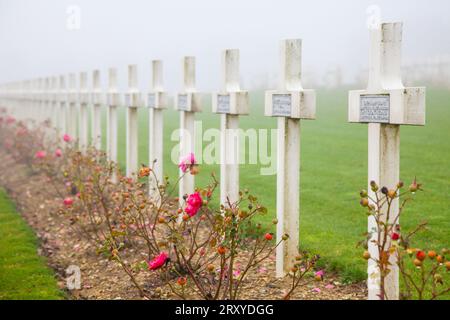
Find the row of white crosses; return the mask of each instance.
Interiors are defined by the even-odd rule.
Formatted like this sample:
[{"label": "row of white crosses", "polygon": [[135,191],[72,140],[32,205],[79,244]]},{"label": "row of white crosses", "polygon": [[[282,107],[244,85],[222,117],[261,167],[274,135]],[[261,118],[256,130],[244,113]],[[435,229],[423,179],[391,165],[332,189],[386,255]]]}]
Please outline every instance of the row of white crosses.
[{"label": "row of white crosses", "polygon": [[[401,23],[387,23],[371,31],[370,72],[367,90],[349,92],[349,122],[369,123],[369,182],[373,180],[383,186],[393,186],[399,181],[399,125],[425,125],[425,88],[405,88],[401,82],[400,66],[402,27]],[[281,68],[279,88],[275,91],[267,91],[265,95],[265,116],[278,117],[277,188],[277,241],[288,233],[290,239],[277,248],[276,273],[278,277],[284,276],[293,264],[299,248],[300,175],[300,119],[315,120],[316,108],[316,91],[303,89],[301,78],[301,39],[281,41]],[[92,142],[99,148],[101,131],[100,106],[105,103],[100,88],[100,71],[93,71],[93,92],[87,91],[87,74],[80,74],[80,87],[77,91],[75,74],[70,74],[66,89],[65,77],[45,82],[41,80],[28,81],[26,85],[12,84],[2,88],[0,98],[9,102],[27,100],[28,110],[32,111],[37,109],[40,115],[49,110],[56,113],[55,121],[60,124],[59,129],[78,139],[82,147],[87,146],[87,104],[92,102],[93,110]],[[221,138],[220,195],[221,203],[233,203],[239,199],[239,116],[249,114],[249,92],[241,90],[239,80],[239,50],[224,50],[222,58],[222,87],[220,91],[212,94],[212,111],[221,117]],[[138,88],[137,65],[128,66],[128,88],[124,104],[127,108],[126,174],[130,176],[138,171],[138,108],[144,106],[149,107],[149,163],[156,161],[155,171],[158,182],[163,184],[163,111],[167,106],[168,97],[163,88],[162,61],[152,61],[152,85],[144,100]],[[194,125],[195,113],[201,111],[201,96],[195,88],[195,57],[185,57],[182,62],[183,70],[183,89],[176,94],[175,107],[180,113],[180,156],[195,152]],[[112,161],[117,162],[117,108],[122,105],[117,86],[117,69],[110,69],[108,75],[108,89],[106,93],[107,117],[107,154]],[[370,260],[368,268],[369,299],[379,299],[379,276],[375,264]],[[386,281],[386,293],[389,299],[398,299],[398,271],[395,264]],[[194,176],[186,175],[179,187],[180,199],[194,191]],[[369,251],[375,259],[378,253],[375,245],[369,242]],[[41,94],[44,87],[52,89],[52,94],[43,99]],[[77,103],[80,109],[79,138],[77,134]],[[375,227],[375,222],[369,218],[369,232]],[[393,213],[398,212],[398,201],[392,205]],[[52,108],[44,108],[44,103],[51,103]],[[153,187],[149,194],[157,194]]]}]

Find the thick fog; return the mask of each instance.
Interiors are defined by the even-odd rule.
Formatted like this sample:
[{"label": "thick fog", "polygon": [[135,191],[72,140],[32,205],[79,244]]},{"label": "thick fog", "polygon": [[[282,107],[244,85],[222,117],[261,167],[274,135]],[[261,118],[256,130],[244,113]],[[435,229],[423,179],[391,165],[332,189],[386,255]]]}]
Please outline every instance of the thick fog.
[{"label": "thick fog", "polygon": [[185,55],[197,56],[197,85],[200,90],[214,90],[220,86],[220,54],[223,49],[239,47],[241,56],[241,75],[243,87],[247,89],[262,88],[276,84],[279,61],[279,40],[289,38],[303,38],[303,62],[305,86],[325,85],[336,82],[340,84],[353,83],[361,78],[361,72],[367,66],[368,46],[367,21],[380,13],[381,21],[404,21],[403,61],[405,65],[420,64],[447,59],[450,53],[450,0],[405,0],[401,1],[333,0],[306,1],[292,0],[171,0],[123,1],[101,0],[0,0],[0,83],[18,80],[92,70],[98,68],[102,71],[102,83],[108,67],[118,67],[121,86],[126,83],[126,66],[131,63],[138,64],[140,86],[144,89],[149,86],[150,60],[161,58],[164,62],[164,76],[167,89],[174,90],[181,86],[181,58]]}]

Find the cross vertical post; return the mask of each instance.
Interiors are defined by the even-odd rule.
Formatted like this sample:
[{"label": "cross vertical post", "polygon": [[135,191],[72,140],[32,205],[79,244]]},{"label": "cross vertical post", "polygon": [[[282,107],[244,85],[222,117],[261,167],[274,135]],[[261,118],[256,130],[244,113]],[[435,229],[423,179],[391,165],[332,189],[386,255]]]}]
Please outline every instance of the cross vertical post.
[{"label": "cross vertical post", "polygon": [[101,108],[103,104],[103,99],[101,87],[100,74],[100,70],[93,70],[93,90],[91,99],[92,101],[92,135],[91,137],[92,141],[92,145],[98,150],[100,150],[102,141],[101,136],[102,132],[101,129]]},{"label": "cross vertical post", "polygon": [[[349,91],[349,107],[348,112],[349,122],[362,123],[368,123],[368,184],[369,196],[373,198],[375,193],[371,191],[370,182],[374,181],[379,185],[394,189],[400,179],[400,125],[425,125],[425,87],[404,87],[401,78],[401,57],[402,23],[383,23],[370,31],[369,76],[368,86],[366,90]],[[372,258],[368,262],[368,300],[375,300],[384,299],[395,300],[399,299],[399,273],[395,255],[390,255],[391,269],[385,280],[384,291],[382,293],[380,271],[375,261],[379,258],[378,246],[372,240],[376,239],[377,227],[374,217],[370,216],[368,220],[368,230],[372,237],[368,242],[368,250]],[[399,211],[399,202],[396,198],[391,205],[389,224],[394,223]],[[389,241],[387,247],[392,246]]]},{"label": "cross vertical post", "polygon": [[281,69],[279,88],[275,91],[267,91],[265,95],[265,116],[278,117],[277,158],[277,194],[276,198],[277,218],[277,242],[281,241],[286,233],[290,238],[277,247],[276,254],[276,277],[283,277],[293,265],[299,249],[300,177],[300,119],[315,120],[316,108],[316,95],[314,90],[303,89],[301,80],[302,66],[302,43],[301,39],[282,40],[280,49]]},{"label": "cross vertical post", "polygon": [[225,205],[228,201],[232,204],[239,200],[239,115],[247,115],[249,112],[249,101],[248,92],[240,90],[239,75],[239,50],[235,49],[229,49],[222,52],[222,88],[221,92],[213,93],[212,98],[212,112],[220,114],[221,147],[220,152],[220,196],[221,204]]},{"label": "cross vertical post", "polygon": [[44,77],[43,92],[43,109],[44,121],[48,121],[50,125],[50,126],[55,125],[52,122],[51,101],[51,78],[47,77],[45,79]]},{"label": "cross vertical post", "polygon": [[[110,68],[108,71],[108,77],[107,110],[107,151],[108,159],[113,162],[117,164],[117,142],[118,137],[117,126],[118,122],[117,115],[117,109],[120,105],[120,95],[118,91],[117,84],[117,70],[114,68]],[[116,182],[116,176],[113,174],[112,181]]]},{"label": "cross vertical post", "polygon": [[36,103],[37,107],[37,118],[38,122],[42,122],[43,121],[45,117],[44,115],[45,109],[43,105],[44,86],[44,82],[43,78],[38,78],[37,81],[37,99]]},{"label": "cross vertical post", "polygon": [[55,76],[51,78],[51,103],[52,121],[53,127],[57,129],[58,135],[61,131],[59,119],[58,97],[58,78],[59,77]]},{"label": "cross vertical post", "polygon": [[[154,175],[156,176],[150,175],[149,180],[149,194],[154,198],[159,196],[158,188],[158,184],[164,184],[163,177],[163,111],[167,106],[167,97],[163,85],[163,62],[160,60],[152,60],[152,80],[151,89],[147,96],[147,106],[149,109],[149,166],[154,168]],[[155,176],[158,181],[158,183],[154,180]],[[156,166],[152,166],[154,162]]]},{"label": "cross vertical post", "polygon": [[[180,159],[195,151],[195,112],[201,112],[201,95],[196,92],[195,81],[195,57],[184,57],[182,62],[183,72],[183,91],[176,94],[175,109],[179,111],[180,115],[180,149],[179,151]],[[179,200],[182,204],[184,194],[191,194],[194,192],[195,184],[194,176],[190,174],[186,174],[179,182]],[[180,177],[184,174],[180,169]]]},{"label": "cross vertical post", "polygon": [[128,65],[128,92],[125,96],[125,104],[127,108],[127,112],[126,135],[127,139],[126,162],[126,175],[129,177],[137,173],[138,167],[138,107],[141,106],[141,96],[138,87],[138,82],[137,65]]},{"label": "cross vertical post", "polygon": [[67,131],[67,103],[68,99],[67,96],[66,79],[64,75],[60,75],[59,78],[58,83],[58,87],[57,91],[59,106],[58,104],[59,111],[58,113],[59,117],[58,122],[60,123],[60,127],[61,133],[65,134]]},{"label": "cross vertical post", "polygon": [[88,100],[89,102],[88,93],[88,76],[86,72],[80,72],[79,93],[79,97],[78,95],[79,101],[79,145],[80,149],[85,151],[88,146],[88,125],[89,121],[88,112]]},{"label": "cross vertical post", "polygon": [[77,101],[76,78],[76,74],[72,73],[68,75],[69,81],[68,90],[68,100],[69,106],[67,114],[67,132],[73,139],[78,140],[77,127],[77,104],[76,106]]}]

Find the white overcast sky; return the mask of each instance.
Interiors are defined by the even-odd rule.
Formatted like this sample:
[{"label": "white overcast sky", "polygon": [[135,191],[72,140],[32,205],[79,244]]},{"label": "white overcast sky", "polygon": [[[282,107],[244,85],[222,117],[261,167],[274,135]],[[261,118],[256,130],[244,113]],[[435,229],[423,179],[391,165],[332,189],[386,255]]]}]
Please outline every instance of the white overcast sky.
[{"label": "white overcast sky", "polygon": [[[378,5],[381,10],[382,21],[404,21],[403,54],[404,61],[422,60],[450,53],[450,0],[414,0],[378,1],[356,0],[320,0],[312,1],[290,0],[129,0],[125,1],[103,0],[0,0],[0,83],[17,80],[92,70],[98,67],[104,73],[108,67],[114,66],[118,68],[121,85],[126,81],[126,66],[131,63],[138,64],[140,85],[143,89],[149,86],[150,60],[163,58],[165,83],[168,89],[175,90],[181,85],[181,58],[185,55],[197,56],[197,85],[200,90],[214,90],[220,84],[220,52],[227,48],[239,48],[241,56],[241,76],[245,87],[250,87],[265,77],[276,77],[278,66],[279,40],[287,38],[303,38],[303,70],[321,75],[338,65],[342,68],[344,79],[349,82],[353,80],[359,70],[366,67],[368,51],[367,8],[371,5]],[[80,30],[67,29],[67,8],[73,5],[78,6],[81,13]]]}]

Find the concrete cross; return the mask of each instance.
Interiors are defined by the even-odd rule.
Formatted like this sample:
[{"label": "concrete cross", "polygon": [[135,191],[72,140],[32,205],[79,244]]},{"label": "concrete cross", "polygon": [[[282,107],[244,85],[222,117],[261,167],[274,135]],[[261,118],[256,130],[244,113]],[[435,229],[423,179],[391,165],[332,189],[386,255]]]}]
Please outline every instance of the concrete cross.
[{"label": "concrete cross", "polygon": [[44,86],[44,79],[42,78],[38,78],[37,81],[37,113],[37,118],[38,122],[41,122],[45,120],[45,110],[44,91],[45,93]]},{"label": "concrete cross", "polygon": [[278,117],[277,160],[277,217],[278,221],[277,228],[277,242],[281,240],[284,234],[289,234],[289,240],[278,246],[276,253],[276,276],[281,277],[288,273],[294,263],[299,247],[299,223],[300,201],[300,119],[315,120],[316,108],[316,95],[314,90],[304,90],[301,82],[302,64],[302,41],[298,39],[281,41],[281,76],[278,90],[265,92],[265,116]]},{"label": "concrete cross", "polygon": [[138,167],[138,107],[142,106],[141,98],[141,94],[138,88],[138,82],[137,65],[128,65],[128,93],[125,94],[125,105],[127,109],[126,138],[127,138],[126,159],[126,175],[129,177],[137,173]]},{"label": "concrete cross", "polygon": [[249,101],[248,92],[240,90],[239,77],[239,50],[235,49],[225,50],[222,55],[222,88],[221,92],[213,93],[212,98],[212,112],[221,114],[221,122],[220,129],[221,133],[220,168],[220,199],[222,204],[226,204],[228,198],[231,204],[239,200],[239,115],[247,115],[249,112]]},{"label": "concrete cross", "polygon": [[102,93],[100,75],[100,70],[93,70],[93,89],[91,98],[92,104],[92,138],[91,136],[93,146],[98,150],[100,150],[102,141],[101,136],[102,132],[101,127],[101,108],[104,103],[104,98]]},{"label": "concrete cross", "polygon": [[[108,71],[108,81],[107,104],[107,138],[106,136],[107,145],[106,147],[108,158],[111,162],[117,163],[117,148],[118,136],[117,127],[118,123],[117,112],[117,108],[121,105],[120,96],[117,85],[117,70],[114,68],[110,68]],[[112,180],[115,182],[117,177],[113,174]]]},{"label": "concrete cross", "polygon": [[52,121],[53,115],[52,111],[51,92],[51,79],[50,77],[46,77],[44,78],[43,91],[43,110],[44,120],[49,122],[52,126],[53,125]]},{"label": "concrete cross", "polygon": [[163,177],[163,109],[167,108],[167,96],[164,91],[163,82],[163,62],[159,60],[152,60],[152,78],[151,89],[147,95],[147,106],[149,109],[149,166],[151,167],[155,160],[154,172],[155,177],[151,174],[149,178],[149,194],[155,198],[158,197],[159,193],[157,189],[156,181],[153,180],[156,176],[159,184],[164,184]]},{"label": "concrete cross", "polygon": [[[400,178],[400,125],[425,125],[425,88],[421,87],[404,88],[401,77],[401,57],[402,23],[384,23],[370,31],[369,78],[367,90],[349,91],[348,122],[368,123],[368,167],[369,195],[373,196],[370,186],[370,181],[374,181],[381,186],[385,186],[389,188],[395,187]],[[399,273],[394,256],[391,256],[392,269],[387,277],[385,290],[387,299],[399,299]],[[368,269],[368,279],[369,299],[380,299],[379,271],[374,260],[369,260]],[[369,240],[369,251],[372,258],[378,259],[378,250],[376,245]],[[391,218],[397,216],[399,208],[398,199],[392,202],[391,211]],[[377,229],[373,217],[369,217],[368,226],[369,233]]]},{"label": "concrete cross", "polygon": [[[196,92],[195,81],[195,57],[184,57],[182,62],[183,70],[183,91],[178,93],[175,100],[175,109],[179,110],[180,116],[180,159],[195,151],[195,112],[201,112],[201,95]],[[194,176],[190,174],[186,174],[179,182],[179,195],[180,203],[184,202],[182,197],[186,194],[191,194],[194,192],[195,184]],[[180,176],[184,174],[180,169]]]},{"label": "concrete cross", "polygon": [[64,75],[60,75],[58,79],[57,97],[58,101],[58,119],[60,131],[60,133],[65,134],[67,131],[67,100],[68,102],[66,83],[66,78]]},{"label": "concrete cross", "polygon": [[79,76],[79,97],[78,95],[79,101],[79,145],[80,149],[85,151],[88,146],[88,125],[89,121],[88,108],[89,101],[88,82],[88,77],[87,72],[81,72]]},{"label": "concrete cross", "polygon": [[76,78],[76,74],[72,73],[68,75],[68,94],[67,92],[69,106],[67,114],[67,132],[73,139],[78,140],[77,127],[77,99]]}]

